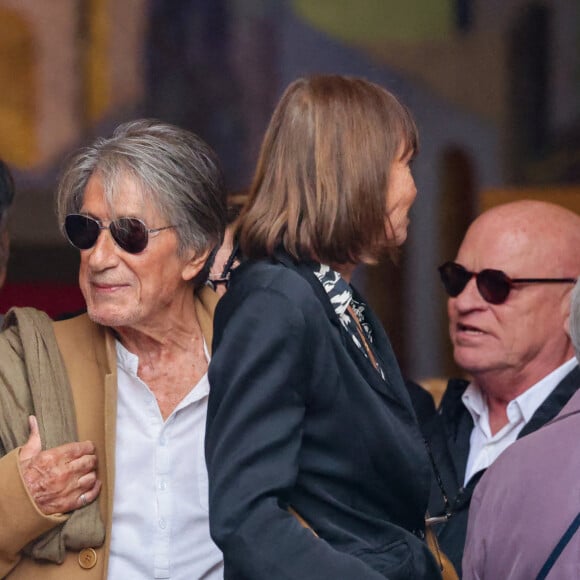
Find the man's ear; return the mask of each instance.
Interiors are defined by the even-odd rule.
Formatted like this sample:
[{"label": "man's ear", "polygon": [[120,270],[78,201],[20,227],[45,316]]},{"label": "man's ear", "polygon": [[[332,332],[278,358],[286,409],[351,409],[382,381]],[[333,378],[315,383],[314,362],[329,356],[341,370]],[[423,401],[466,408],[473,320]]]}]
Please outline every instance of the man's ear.
[{"label": "man's ear", "polygon": [[182,270],[182,280],[189,281],[195,278],[204,267],[209,256],[211,250],[207,248],[207,250],[199,254],[192,253],[191,257],[185,264]]}]

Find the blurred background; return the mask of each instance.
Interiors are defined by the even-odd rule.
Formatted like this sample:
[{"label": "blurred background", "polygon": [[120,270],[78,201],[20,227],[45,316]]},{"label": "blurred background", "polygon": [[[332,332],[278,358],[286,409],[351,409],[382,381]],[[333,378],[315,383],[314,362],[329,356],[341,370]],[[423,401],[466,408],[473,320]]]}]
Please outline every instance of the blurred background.
[{"label": "blurred background", "polygon": [[14,171],[18,196],[10,216],[12,247],[6,286],[0,292],[0,312],[13,305],[36,305],[56,316],[83,308],[76,284],[78,257],[58,232],[53,203],[59,173],[68,154],[97,136],[108,135],[122,121],[146,115],[190,128],[210,143],[222,158],[230,193],[237,194],[249,185],[261,137],[276,101],[287,84],[299,76],[320,72],[363,76],[392,90],[411,108],[419,126],[422,150],[413,167],[420,195],[412,211],[409,239],[396,265],[386,262],[357,272],[357,284],[381,316],[406,374],[415,379],[455,373],[447,333],[445,302],[435,267],[454,256],[467,225],[485,207],[516,197],[540,197],[580,209],[580,0],[49,0],[0,0],[0,155]]}]

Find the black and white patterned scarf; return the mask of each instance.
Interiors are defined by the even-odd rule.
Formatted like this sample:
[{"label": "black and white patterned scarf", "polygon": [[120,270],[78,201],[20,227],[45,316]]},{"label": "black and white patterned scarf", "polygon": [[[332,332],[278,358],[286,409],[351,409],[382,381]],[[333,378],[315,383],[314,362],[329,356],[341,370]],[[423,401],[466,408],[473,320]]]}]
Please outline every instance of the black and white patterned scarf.
[{"label": "black and white patterned scarf", "polygon": [[[369,344],[373,343],[372,329],[366,320],[364,314],[366,306],[363,302],[357,301],[353,296],[352,290],[347,282],[342,278],[340,274],[328,266],[323,264],[317,264],[313,272],[320,282],[328,295],[332,305],[342,325],[352,339],[356,346],[364,355],[371,362],[365,347],[362,343],[355,323],[346,310],[350,304],[357,317]],[[377,370],[384,380],[384,374],[379,364]]]}]

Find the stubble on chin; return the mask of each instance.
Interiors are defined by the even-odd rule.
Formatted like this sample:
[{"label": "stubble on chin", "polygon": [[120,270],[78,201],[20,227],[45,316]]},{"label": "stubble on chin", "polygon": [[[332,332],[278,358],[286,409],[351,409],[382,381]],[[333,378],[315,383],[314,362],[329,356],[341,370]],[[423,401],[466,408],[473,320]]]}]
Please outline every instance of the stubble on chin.
[{"label": "stubble on chin", "polygon": [[130,326],[133,318],[128,312],[122,309],[118,308],[105,309],[89,305],[87,307],[87,313],[90,319],[95,323],[103,326],[110,327]]}]

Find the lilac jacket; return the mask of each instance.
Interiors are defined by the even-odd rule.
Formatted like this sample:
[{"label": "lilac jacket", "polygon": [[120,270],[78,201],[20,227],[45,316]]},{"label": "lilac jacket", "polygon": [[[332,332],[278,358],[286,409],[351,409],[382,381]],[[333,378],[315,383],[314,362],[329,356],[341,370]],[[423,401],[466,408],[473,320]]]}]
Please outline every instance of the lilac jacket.
[{"label": "lilac jacket", "polygon": [[[471,503],[463,568],[463,579],[494,580],[500,578],[512,580],[527,580],[534,579],[569,526],[580,511],[580,390],[570,400],[555,419],[541,429],[518,441],[505,451],[488,470],[477,487]],[[580,529],[574,535],[556,562],[547,580],[580,578]]]}]

